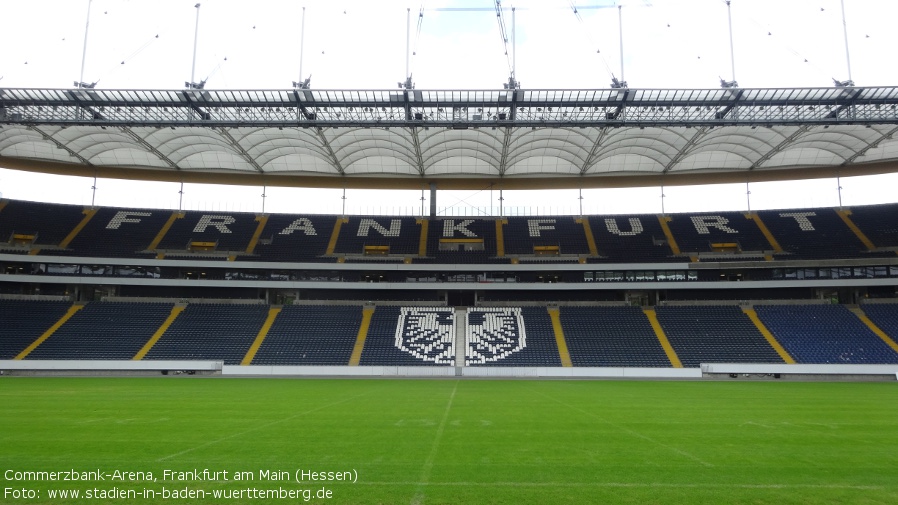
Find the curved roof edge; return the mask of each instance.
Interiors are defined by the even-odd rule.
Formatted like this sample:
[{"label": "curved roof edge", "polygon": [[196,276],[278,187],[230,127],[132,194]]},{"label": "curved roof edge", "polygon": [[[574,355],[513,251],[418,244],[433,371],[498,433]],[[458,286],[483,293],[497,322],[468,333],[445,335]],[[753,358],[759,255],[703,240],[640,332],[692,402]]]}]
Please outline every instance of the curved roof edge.
[{"label": "curved roof edge", "polygon": [[289,175],[203,171],[177,171],[157,169],[139,169],[111,166],[93,166],[33,160],[0,156],[0,166],[10,169],[45,174],[163,182],[313,188],[382,189],[419,189],[432,183],[442,190],[471,190],[494,186],[498,189],[522,190],[559,189],[614,188],[699,185],[756,182],[768,182],[887,174],[898,172],[898,160],[892,160],[847,166],[821,166],[781,169],[723,172],[705,172],[627,175],[585,175],[528,177],[423,177],[417,178],[380,176],[309,176],[297,177]]}]

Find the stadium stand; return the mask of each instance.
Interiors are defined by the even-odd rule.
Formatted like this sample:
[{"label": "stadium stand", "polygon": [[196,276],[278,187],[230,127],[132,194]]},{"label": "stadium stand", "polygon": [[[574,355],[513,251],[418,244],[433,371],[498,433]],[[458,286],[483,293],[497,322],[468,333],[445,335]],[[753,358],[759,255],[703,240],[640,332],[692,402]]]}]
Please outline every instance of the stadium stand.
[{"label": "stadium stand", "polygon": [[13,359],[34,342],[61,318],[72,305],[69,301],[47,301],[0,299],[0,354],[0,359]]},{"label": "stadium stand", "polygon": [[860,306],[865,315],[894,342],[898,342],[898,304],[894,303],[865,303]]},{"label": "stadium stand", "polygon": [[843,305],[790,305],[786,306],[760,305],[754,308],[764,324],[798,363],[828,363],[853,364],[898,363],[898,355]]},{"label": "stadium stand", "polygon": [[[359,365],[430,366],[454,364],[454,314],[452,309],[445,308],[423,307],[378,306],[372,317],[360,360]],[[425,350],[428,341],[440,341],[444,344],[440,349],[433,346]],[[444,345],[446,339],[450,340],[448,346]]]},{"label": "stadium stand", "polygon": [[73,359],[111,360],[113,359],[124,360],[132,359],[159,327],[170,313],[173,305],[168,303],[92,302],[87,304],[67,321],[49,338],[31,352],[26,359],[68,360]]},{"label": "stadium stand", "polygon": [[577,224],[574,217],[549,217],[509,217],[505,226],[505,246],[506,254],[514,256],[521,255],[553,256],[558,255],[586,255],[590,254],[582,224]]},{"label": "stadium stand", "polygon": [[600,258],[590,258],[588,262],[607,262],[624,263],[638,261],[654,262],[677,261],[684,260],[674,256],[668,240],[660,224],[658,215],[635,215],[633,216],[588,216]]},{"label": "stadium stand", "polygon": [[867,206],[857,206],[846,209],[850,214],[850,218],[860,231],[866,235],[877,249],[890,249],[898,252],[898,225],[896,225],[896,215],[894,205],[869,205]]},{"label": "stadium stand", "polygon": [[150,360],[170,359],[191,360],[219,360],[230,365],[240,364],[260,330],[265,320],[269,309],[268,305],[254,304],[210,304],[197,303],[189,304],[182,314],[178,317],[143,359]]},{"label": "stadium stand", "polygon": [[858,238],[845,224],[833,208],[821,208],[819,209],[800,209],[784,211],[759,211],[759,215],[772,234],[783,249],[782,255],[777,255],[778,259],[798,258],[807,259],[830,258],[846,258],[862,256],[867,249]]},{"label": "stadium stand", "polygon": [[560,315],[562,326],[573,366],[626,367],[670,367],[671,364],[640,307],[628,306],[565,306],[560,308]]},{"label": "stadium stand", "polygon": [[267,221],[261,234],[261,238],[254,251],[257,257],[244,256],[237,259],[285,262],[312,262],[316,261],[331,262],[335,260],[322,257],[327,249],[328,243],[337,218],[333,216],[304,216],[281,214],[267,215]]},{"label": "stadium stand", "polygon": [[754,325],[738,306],[656,306],[656,314],[669,341],[684,367],[697,367],[702,363],[782,363],[783,361]]},{"label": "stadium stand", "polygon": [[84,218],[84,208],[79,206],[10,200],[2,200],[7,203],[0,214],[0,246],[3,252],[12,247],[15,235],[32,238],[22,238],[24,250],[57,248],[72,231]]},{"label": "stadium stand", "polygon": [[170,211],[139,209],[101,208],[68,246],[78,255],[115,258],[120,257],[151,257],[155,254],[148,250],[154,239],[171,215]]},{"label": "stadium stand", "polygon": [[415,218],[403,217],[361,216],[346,217],[346,222],[340,228],[338,237],[333,253],[343,255],[368,256],[374,257],[386,255],[417,256],[419,248],[421,229]]},{"label": "stadium stand", "polygon": [[742,213],[732,212],[722,212],[711,214],[689,215],[670,215],[667,224],[682,253],[699,257],[703,256],[713,256],[716,261],[724,260],[728,255],[741,260],[748,254],[763,257],[762,251],[770,251],[772,247],[756,224]]},{"label": "stadium stand", "polygon": [[284,306],[269,330],[265,339],[252,361],[252,365],[346,365],[349,361],[361,322],[362,314],[361,308],[357,306],[301,306]]},{"label": "stadium stand", "polygon": [[550,317],[544,307],[483,307],[485,308],[467,308],[466,337],[466,365],[515,366],[562,366]]}]

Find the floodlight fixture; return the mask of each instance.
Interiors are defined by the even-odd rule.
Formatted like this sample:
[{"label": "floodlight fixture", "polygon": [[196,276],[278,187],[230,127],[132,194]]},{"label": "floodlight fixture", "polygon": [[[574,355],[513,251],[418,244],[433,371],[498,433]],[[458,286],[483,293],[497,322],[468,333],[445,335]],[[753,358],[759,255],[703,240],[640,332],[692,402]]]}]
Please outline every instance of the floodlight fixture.
[{"label": "floodlight fixture", "polygon": [[301,82],[293,81],[293,87],[297,89],[310,89],[310,87],[311,73],[310,76]]},{"label": "floodlight fixture", "polygon": [[730,81],[728,81],[724,80],[726,79],[720,78],[720,86],[723,88],[738,88],[738,82],[734,80]]},{"label": "floodlight fixture", "polygon": [[206,80],[202,80],[198,83],[192,82],[185,82],[185,87],[189,89],[196,89],[203,90],[206,83]]},{"label": "floodlight fixture", "polygon": [[854,87],[855,85],[854,81],[850,79],[844,81],[840,81],[834,78],[833,77],[834,86],[837,87]]},{"label": "floodlight fixture", "polygon": [[88,83],[84,82],[74,81],[73,85],[78,88],[86,88],[91,89],[95,88],[97,82]]},{"label": "floodlight fixture", "polygon": [[623,81],[619,80],[613,75],[612,74],[612,79],[611,88],[614,89],[624,89],[628,88],[628,84],[627,81]]}]

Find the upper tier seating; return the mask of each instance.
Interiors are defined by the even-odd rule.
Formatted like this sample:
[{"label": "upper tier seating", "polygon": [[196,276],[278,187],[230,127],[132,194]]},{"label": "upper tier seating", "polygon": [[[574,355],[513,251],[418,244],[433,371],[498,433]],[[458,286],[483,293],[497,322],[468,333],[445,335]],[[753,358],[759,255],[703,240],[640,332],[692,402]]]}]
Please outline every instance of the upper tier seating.
[{"label": "upper tier seating", "polygon": [[418,255],[421,229],[415,218],[403,217],[361,216],[347,217],[348,222],[342,225],[334,252],[338,254],[344,254],[361,255],[365,253],[365,246],[388,246],[390,255],[403,255],[414,256]]},{"label": "upper tier seating", "polygon": [[[438,218],[440,219],[430,219],[428,228],[427,251],[427,256],[440,263],[458,263],[463,264],[507,262],[507,259],[496,259],[497,251],[496,244],[496,219],[486,219]],[[440,239],[451,240],[462,240],[467,239],[482,240],[483,250],[471,250],[474,246],[466,248],[461,244],[455,244],[460,250],[440,250]],[[416,263],[421,261],[416,259]]]},{"label": "upper tier seating", "polygon": [[61,318],[72,304],[65,301],[40,301],[0,299],[0,360],[6,360],[14,358],[35,341]]},{"label": "upper tier seating", "polygon": [[589,255],[589,247],[587,243],[583,225],[576,222],[574,217],[508,217],[504,233],[506,254],[511,256],[522,255],[534,255],[534,247],[543,246],[557,246],[559,255]]},{"label": "upper tier seating", "polygon": [[855,224],[873,243],[877,248],[898,248],[898,212],[894,205],[871,205],[852,207],[850,218]]},{"label": "upper tier seating", "polygon": [[801,258],[806,259],[866,257],[866,248],[858,238],[845,224],[833,208],[821,208],[819,209],[802,209],[783,211],[762,211],[758,213],[769,230],[783,249],[784,255],[777,255],[778,259],[790,259]]},{"label": "upper tier seating", "polygon": [[284,306],[276,318],[265,339],[255,355],[251,364],[256,365],[347,365],[357,337],[362,315],[361,306],[300,306]]},{"label": "upper tier seating", "polygon": [[58,246],[84,217],[83,213],[84,207],[80,206],[9,200],[3,200],[7,203],[0,213],[0,244],[7,242],[13,234],[35,235],[35,247],[44,246]]},{"label": "upper tier seating", "polygon": [[156,249],[170,251],[186,251],[192,242],[216,243],[215,251],[222,253],[226,252],[239,253],[245,252],[258,225],[255,214],[249,213],[188,211],[184,213],[184,218],[176,219]]},{"label": "upper tier seating", "polygon": [[94,216],[68,246],[80,255],[104,257],[129,257],[142,256],[141,251],[146,251],[171,215],[172,211],[110,208],[100,208]]},{"label": "upper tier seating", "polygon": [[631,306],[583,307],[569,307],[565,306],[560,308],[560,319],[573,366],[622,367],[670,367],[671,365],[647,318],[640,307]]},{"label": "upper tier seating", "polygon": [[748,317],[738,306],[658,306],[656,310],[657,317],[670,343],[684,367],[698,367],[702,363],[783,363],[783,361]]},{"label": "upper tier seating", "polygon": [[898,363],[898,355],[843,305],[791,305],[785,306],[761,305],[754,307],[761,320],[793,358],[799,363],[827,363],[850,364]]},{"label": "upper tier seating", "polygon": [[[710,253],[715,251],[711,244],[738,244],[739,250],[743,252],[751,252],[770,251],[772,247],[753,220],[746,218],[744,213],[734,212],[719,212],[711,214],[682,214],[670,215],[668,225],[677,244],[682,253]],[[739,259],[740,253],[733,253],[734,259]],[[721,255],[723,260],[729,255]]]},{"label": "upper tier seating", "polygon": [[372,317],[359,365],[421,366],[436,365],[442,366],[453,365],[455,356],[454,345],[454,309],[442,307],[412,307],[378,306]]},{"label": "upper tier seating", "polygon": [[314,262],[319,261],[334,262],[333,258],[320,258],[326,251],[337,218],[333,216],[305,216],[282,214],[271,214],[262,233],[260,243],[256,244],[255,252],[259,257],[242,257],[238,259],[286,262]]},{"label": "upper tier seating", "polygon": [[91,302],[75,314],[50,337],[28,355],[27,359],[69,360],[74,359],[110,360],[128,360],[133,358],[162,324],[171,312],[173,303]]},{"label": "upper tier seating", "polygon": [[466,354],[466,365],[471,366],[483,365],[492,366],[562,366],[550,318],[545,307],[477,307],[467,309]]},{"label": "upper tier seating", "polygon": [[[531,261],[535,247],[554,247],[571,262],[590,253],[583,226],[572,216],[510,217],[502,228],[505,257],[498,257],[496,218],[429,218],[426,257],[419,257],[421,226],[414,217],[354,216],[341,225],[333,256],[327,256],[327,247],[339,216],[270,214],[251,255],[246,252],[259,225],[257,213],[188,211],[183,218],[173,220],[157,247],[168,256],[223,260],[234,255],[238,261],[333,262],[340,256],[351,256],[350,261],[385,262],[384,256],[365,255],[365,246],[386,246],[393,262],[412,257],[413,262],[459,263],[507,263],[516,256]],[[64,250],[57,248],[84,218],[84,207],[77,206],[4,200],[5,206],[0,212],[0,253],[15,254],[38,248],[45,256],[146,257],[145,251],[173,214],[169,210],[100,208]],[[739,212],[668,214],[668,226],[682,254],[674,256],[657,215],[588,216],[599,256],[587,258],[590,263],[651,263],[688,261],[688,255],[714,253],[715,262],[741,258],[758,259],[758,255],[746,256],[721,252],[719,244],[737,244],[742,252],[769,251],[773,249],[756,224]],[[894,251],[870,251],[832,208],[757,212],[760,218],[783,249],[774,259],[808,259],[894,257]],[[898,213],[898,204],[855,207],[850,218],[880,248],[898,248],[898,233],[891,217]],[[440,251],[439,239],[470,239],[482,244],[483,250]],[[35,246],[5,246],[14,233],[35,236]],[[186,251],[192,242],[213,244],[214,251]]]},{"label": "upper tier seating", "polygon": [[596,246],[601,259],[590,258],[590,262],[601,262],[625,263],[639,261],[652,262],[683,261],[683,258],[674,257],[670,247],[667,242],[657,215],[636,215],[634,216],[590,216],[589,219]]},{"label": "upper tier seating", "polygon": [[259,332],[267,316],[269,306],[258,304],[190,304],[175,320],[144,358],[148,360],[215,360],[222,361],[227,365],[237,365],[242,361]]}]

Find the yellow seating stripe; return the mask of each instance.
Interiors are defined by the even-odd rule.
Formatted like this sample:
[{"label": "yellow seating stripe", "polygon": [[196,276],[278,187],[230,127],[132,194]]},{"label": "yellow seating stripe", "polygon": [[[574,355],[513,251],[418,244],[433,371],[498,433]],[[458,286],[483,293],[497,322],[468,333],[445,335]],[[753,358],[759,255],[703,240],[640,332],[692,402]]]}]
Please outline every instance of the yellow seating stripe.
[{"label": "yellow seating stripe", "polygon": [[277,316],[282,310],[280,307],[274,307],[269,310],[267,318],[260,329],[254,341],[241,362],[241,365],[250,365],[256,354],[266,337]]},{"label": "yellow seating stripe", "polygon": [[348,223],[348,219],[344,218],[336,220],[334,228],[327,247],[326,254],[329,255],[333,254],[336,246],[341,228],[344,223]]},{"label": "yellow seating stripe", "polygon": [[858,238],[865,246],[869,250],[874,250],[877,248],[874,244],[857,226],[850,217],[852,213],[850,209],[841,209],[836,212],[846,225]]},{"label": "yellow seating stripe", "polygon": [[28,255],[37,255],[40,251],[42,249],[38,248],[30,249]]},{"label": "yellow seating stripe", "polygon": [[246,254],[253,254],[255,248],[261,236],[269,218],[269,215],[260,215],[256,216],[255,220],[259,223],[246,249]]},{"label": "yellow seating stripe", "polygon": [[682,254],[681,253],[680,249],[673,236],[672,232],[667,224],[673,219],[667,216],[658,216],[659,222],[673,254],[676,255]]},{"label": "yellow seating stripe", "polygon": [[420,219],[415,221],[421,225],[419,244],[418,257],[427,257],[427,242],[429,226],[429,219]]},{"label": "yellow seating stripe", "polygon": [[144,358],[145,356],[158,341],[178,316],[178,315],[185,310],[186,306],[175,306],[167,318],[141,349],[132,359],[136,361]]},{"label": "yellow seating stripe", "polygon": [[589,249],[590,255],[597,256],[598,254],[597,246],[591,228],[588,218],[579,218],[575,222],[582,224]]},{"label": "yellow seating stripe", "polygon": [[551,319],[560,359],[563,367],[573,367],[561,324],[560,317],[560,312],[558,308],[548,308],[548,312]]},{"label": "yellow seating stripe", "polygon": [[78,225],[60,242],[59,247],[62,248],[67,248],[68,246],[93,217],[97,213],[98,209],[84,209],[83,212],[84,216]]},{"label": "yellow seating stripe", "polygon": [[746,218],[752,220],[756,225],[770,245],[774,252],[779,253],[784,252],[781,246],[757,213],[751,212],[745,214]]},{"label": "yellow seating stripe", "polygon": [[365,307],[363,310],[361,325],[358,331],[357,338],[350,358],[348,364],[350,366],[358,366],[360,361],[365,342],[369,329],[372,316],[375,310],[374,307]]},{"label": "yellow seating stripe", "polygon": [[508,223],[506,219],[500,219],[496,221],[496,225],[497,257],[505,257],[504,234],[504,230],[503,226]]},{"label": "yellow seating stripe", "polygon": [[22,360],[41,344],[49,338],[76,313],[81,310],[84,306],[83,304],[73,304],[67,311],[58,321],[49,328],[36,340],[14,358],[14,360]]},{"label": "yellow seating stripe", "polygon": [[851,311],[875,334],[885,343],[897,353],[898,353],[898,344],[882,330],[859,308],[852,308]]},{"label": "yellow seating stripe", "polygon": [[7,206],[8,202],[7,200],[0,200],[0,211],[1,211]]},{"label": "yellow seating stripe", "polygon": [[658,340],[666,354],[671,364],[675,368],[684,368],[676,353],[667,338],[658,320],[657,315],[654,309],[644,309],[644,313],[648,318]]},{"label": "yellow seating stripe", "polygon": [[756,312],[753,308],[743,308],[743,313],[745,313],[771,346],[786,364],[795,364],[795,361],[776,339],[774,335],[769,331],[760,319]]},{"label": "yellow seating stripe", "polygon": [[155,250],[161,242],[167,233],[174,223],[176,219],[180,219],[186,216],[185,214],[180,212],[173,212],[167,221],[160,230],[149,246],[146,248],[149,250]]}]

